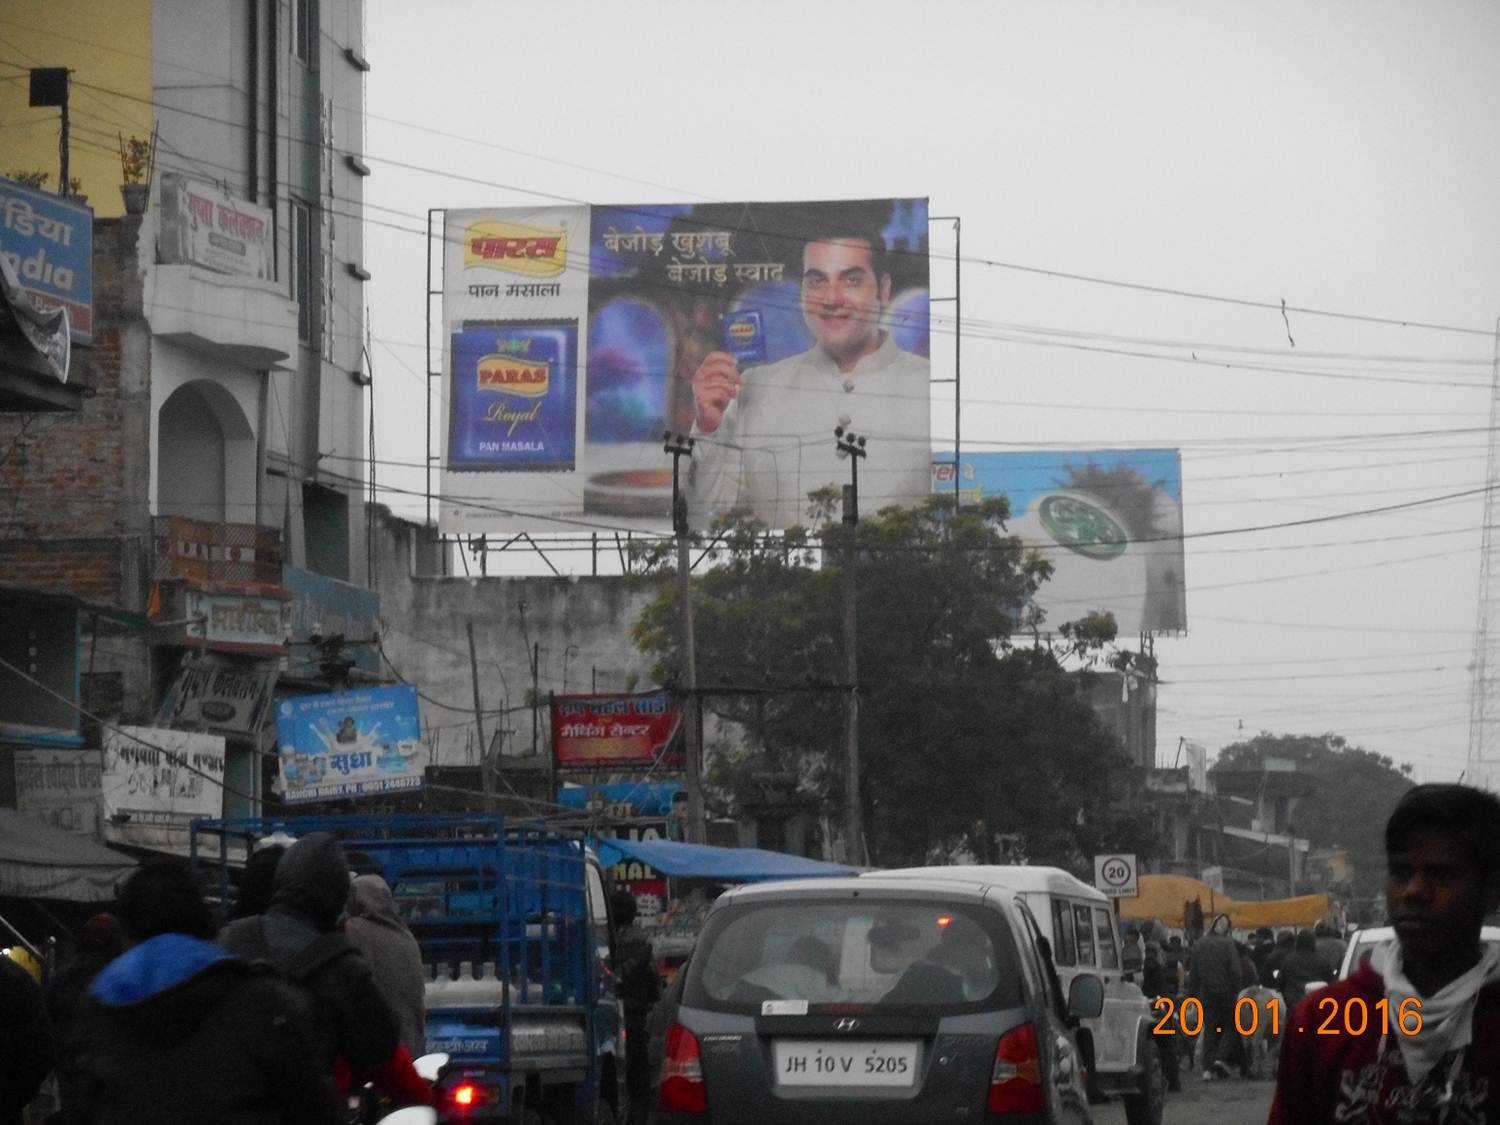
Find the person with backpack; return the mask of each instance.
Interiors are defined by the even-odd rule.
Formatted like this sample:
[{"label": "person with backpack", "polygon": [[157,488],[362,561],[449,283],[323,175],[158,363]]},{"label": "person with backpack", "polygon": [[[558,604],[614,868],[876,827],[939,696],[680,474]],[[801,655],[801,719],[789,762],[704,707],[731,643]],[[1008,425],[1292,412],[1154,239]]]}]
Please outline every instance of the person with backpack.
[{"label": "person with backpack", "polygon": [[301,995],[267,969],[251,965],[213,944],[213,918],[191,873],[182,861],[166,859],[143,864],[122,886],[117,906],[129,948],[98,972],[90,984],[73,1098],[63,1104],[62,1120],[69,1125],[331,1125],[340,1120],[340,1106],[333,1085],[316,1056],[311,1010]]},{"label": "person with backpack", "polygon": [[332,833],[316,832],[299,839],[279,860],[273,877],[271,902],[265,913],[232,921],[219,935],[219,945],[249,962],[266,964],[308,992],[317,1014],[318,1056],[343,1095],[369,1082],[402,1104],[430,1104],[430,1087],[415,1072],[410,1054],[400,1043],[398,1021],[376,985],[370,965],[342,931],[341,923],[350,889],[350,872],[344,850]]},{"label": "person with backpack", "polygon": [[629,1098],[628,1125],[644,1125],[649,1111],[652,1088],[648,1035],[651,1010],[661,997],[661,981],[656,969],[653,949],[650,940],[636,924],[637,908],[634,896],[625,891],[616,891],[612,904],[616,927],[616,971],[626,1030],[626,1075]]}]

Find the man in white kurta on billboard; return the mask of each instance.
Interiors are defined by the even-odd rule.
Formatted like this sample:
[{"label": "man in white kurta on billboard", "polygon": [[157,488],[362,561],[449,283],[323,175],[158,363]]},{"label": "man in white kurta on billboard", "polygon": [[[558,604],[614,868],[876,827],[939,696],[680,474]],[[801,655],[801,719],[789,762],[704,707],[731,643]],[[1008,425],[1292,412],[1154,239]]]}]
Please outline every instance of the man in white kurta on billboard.
[{"label": "man in white kurta on billboard", "polygon": [[929,359],[900,350],[882,322],[891,300],[891,277],[882,240],[875,234],[838,231],[808,242],[803,251],[800,289],[803,318],[815,341],[806,352],[742,371],[733,356],[720,350],[705,357],[693,377],[695,451],[688,487],[690,523],[699,530],[730,509],[744,509],[773,529],[808,523],[808,492],[851,482],[850,465],[837,453],[834,429],[841,426],[867,439],[867,456],[859,466],[859,510],[867,516],[886,506],[918,506],[930,493]]}]

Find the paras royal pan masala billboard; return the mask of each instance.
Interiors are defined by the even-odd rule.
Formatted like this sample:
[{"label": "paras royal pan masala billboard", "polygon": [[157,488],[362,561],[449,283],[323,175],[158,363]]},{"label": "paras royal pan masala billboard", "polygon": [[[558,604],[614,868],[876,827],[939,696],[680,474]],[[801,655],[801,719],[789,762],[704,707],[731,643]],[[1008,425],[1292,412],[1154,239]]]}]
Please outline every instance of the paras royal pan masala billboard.
[{"label": "paras royal pan masala billboard", "polygon": [[927,201],[921,198],[824,203],[735,203],[451,210],[444,216],[444,374],[440,528],[448,533],[559,532],[599,527],[661,532],[671,529],[671,460],[662,450],[665,431],[689,434],[696,442],[684,481],[693,527],[738,508],[777,528],[807,523],[809,492],[849,481],[848,463],[838,459],[833,429],[841,425],[866,437],[870,456],[861,473],[861,509],[920,504],[929,492],[930,453]]}]

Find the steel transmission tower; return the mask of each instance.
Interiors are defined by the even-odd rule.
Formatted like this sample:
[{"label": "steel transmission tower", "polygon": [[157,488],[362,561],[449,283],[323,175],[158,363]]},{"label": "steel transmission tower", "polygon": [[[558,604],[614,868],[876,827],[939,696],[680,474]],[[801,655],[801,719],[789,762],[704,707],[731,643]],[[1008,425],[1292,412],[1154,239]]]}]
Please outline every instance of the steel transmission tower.
[{"label": "steel transmission tower", "polygon": [[1495,791],[1500,757],[1500,702],[1496,697],[1497,680],[1500,676],[1500,652],[1493,652],[1491,646],[1500,640],[1500,578],[1495,559],[1495,528],[1500,525],[1500,318],[1496,323],[1488,438],[1488,452],[1477,614],[1471,684],[1469,744],[1465,780],[1472,785]]}]

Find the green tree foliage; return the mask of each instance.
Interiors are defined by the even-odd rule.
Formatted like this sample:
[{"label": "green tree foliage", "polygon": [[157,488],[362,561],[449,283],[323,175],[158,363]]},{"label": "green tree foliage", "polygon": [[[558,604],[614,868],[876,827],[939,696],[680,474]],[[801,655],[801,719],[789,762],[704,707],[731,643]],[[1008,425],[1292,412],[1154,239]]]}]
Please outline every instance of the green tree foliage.
[{"label": "green tree foliage", "polygon": [[[915,509],[887,509],[857,528],[861,773],[871,858],[882,865],[922,862],[934,847],[982,832],[1022,837],[1028,859],[1079,868],[1096,850],[1150,850],[1148,820],[1127,797],[1132,774],[1115,738],[1101,727],[1072,676],[1047,646],[1011,644],[1012,631],[1026,627],[1021,610],[1051,567],[1005,531],[1008,501],[998,496],[956,511],[946,495]],[[693,575],[699,680],[706,710],[743,725],[749,733],[750,753],[723,759],[712,779],[736,793],[755,772],[796,772],[836,819],[843,800],[844,716],[842,614],[848,527],[829,521],[826,507],[817,539],[797,531],[771,542],[755,524],[734,520],[721,527],[711,562]],[[647,561],[661,589],[635,628],[637,643],[656,660],[655,675],[666,684],[678,679],[678,613],[673,563],[665,553]]]},{"label": "green tree foliage", "polygon": [[1338,735],[1276,735],[1264,731],[1253,738],[1224,747],[1213,770],[1261,771],[1267,757],[1293,761],[1298,771],[1315,778],[1315,791],[1299,800],[1292,818],[1297,834],[1315,846],[1346,849],[1355,871],[1352,893],[1360,897],[1379,894],[1385,880],[1384,825],[1402,794],[1413,785],[1410,765],[1398,766],[1388,757],[1352,745]]}]

